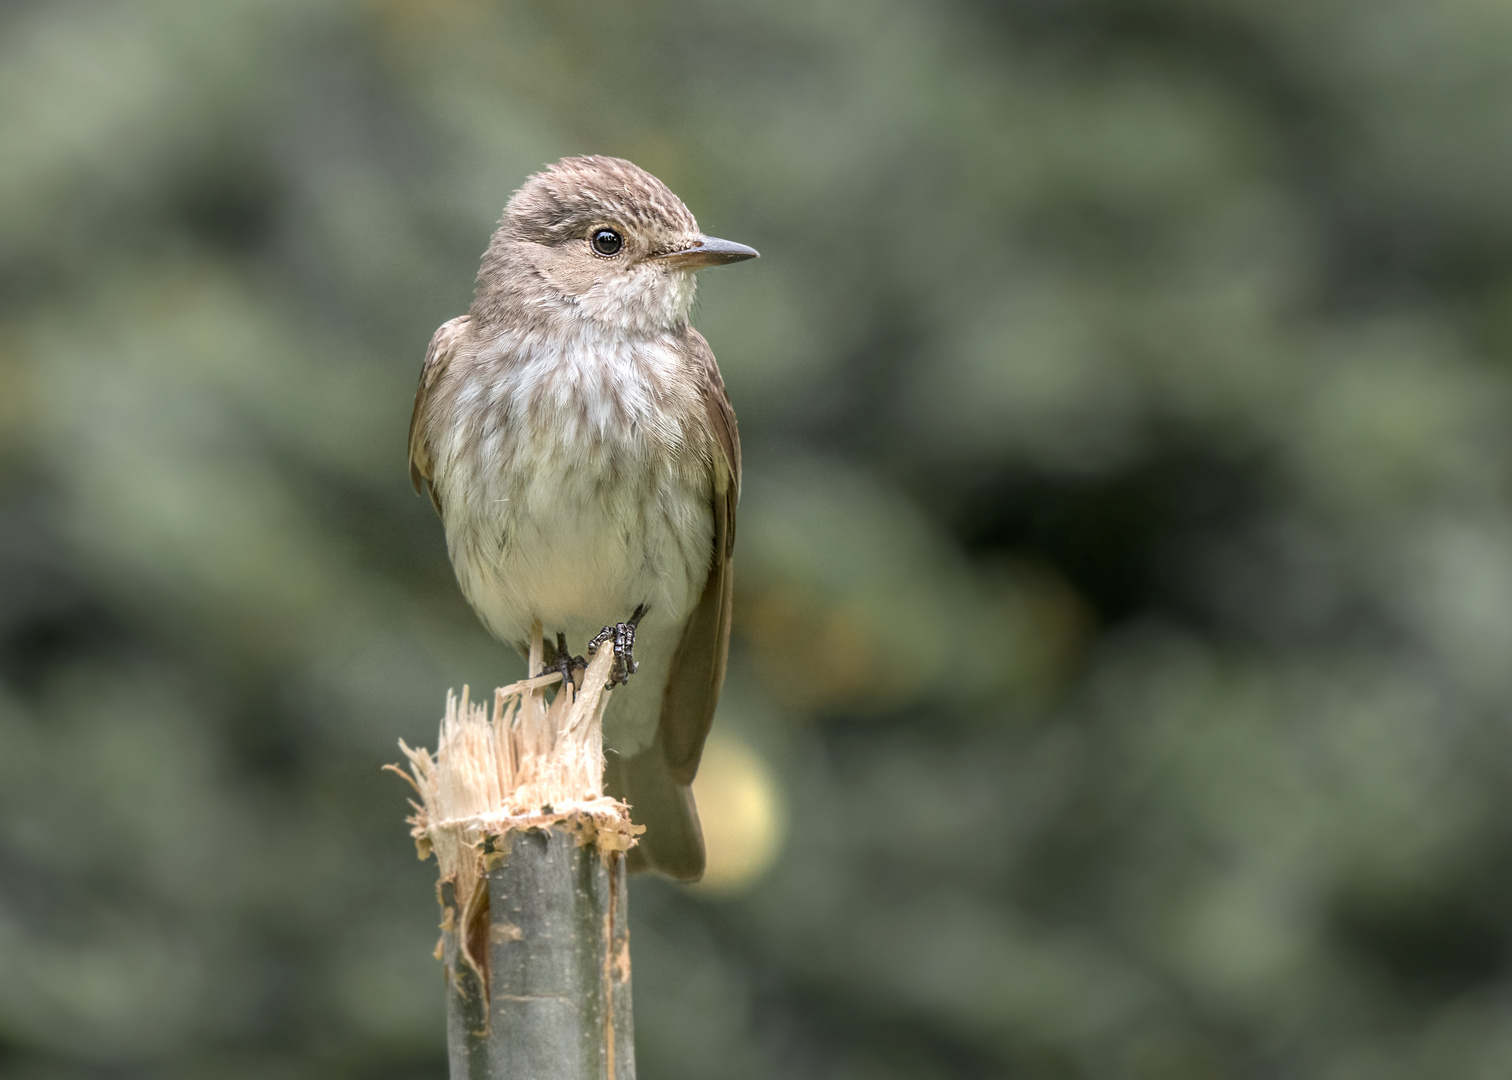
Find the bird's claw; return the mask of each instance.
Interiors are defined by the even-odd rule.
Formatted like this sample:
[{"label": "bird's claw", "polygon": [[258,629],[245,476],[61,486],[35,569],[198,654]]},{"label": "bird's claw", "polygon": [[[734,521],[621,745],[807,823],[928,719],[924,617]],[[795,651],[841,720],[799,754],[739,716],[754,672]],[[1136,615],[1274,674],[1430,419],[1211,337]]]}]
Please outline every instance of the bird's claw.
[{"label": "bird's claw", "polygon": [[633,655],[634,640],[638,624],[645,614],[645,604],[637,607],[629,620],[604,627],[589,643],[587,649],[589,655],[595,654],[598,648],[607,643],[612,643],[614,654],[614,662],[611,668],[606,689],[612,689],[616,686],[628,683],[629,677],[637,671],[639,666]]},{"label": "bird's claw", "polygon": [[554,650],[548,642],[544,649],[551,649],[552,653],[550,657],[543,656],[543,665],[541,675],[555,670],[562,675],[562,687],[576,686],[574,675],[577,670],[586,670],[587,662],[584,657],[571,655],[566,645],[565,634],[559,632]]}]

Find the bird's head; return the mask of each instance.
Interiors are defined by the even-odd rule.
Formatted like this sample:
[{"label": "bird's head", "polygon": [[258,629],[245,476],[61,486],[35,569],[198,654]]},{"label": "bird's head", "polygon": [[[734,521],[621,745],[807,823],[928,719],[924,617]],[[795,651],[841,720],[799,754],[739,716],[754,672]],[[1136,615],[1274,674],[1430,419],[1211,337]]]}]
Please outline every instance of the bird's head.
[{"label": "bird's head", "polygon": [[696,270],[757,257],[753,248],[703,235],[688,208],[660,180],[628,161],[610,156],[569,157],[530,177],[509,201],[480,273],[478,308],[537,321],[577,318],[613,332],[652,333],[685,323],[694,297]]}]

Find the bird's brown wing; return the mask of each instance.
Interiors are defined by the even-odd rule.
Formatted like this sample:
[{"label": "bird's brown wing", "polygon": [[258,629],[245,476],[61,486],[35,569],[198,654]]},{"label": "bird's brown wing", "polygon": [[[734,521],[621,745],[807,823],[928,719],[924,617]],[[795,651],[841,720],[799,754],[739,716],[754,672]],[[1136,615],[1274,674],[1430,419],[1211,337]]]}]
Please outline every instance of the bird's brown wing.
[{"label": "bird's brown wing", "polygon": [[737,422],[713,355],[703,336],[689,329],[682,344],[686,360],[699,372],[712,439],[712,489],[713,541],[709,571],[700,600],[687,621],[669,672],[660,718],[661,743],[672,776],[681,785],[692,784],[725,675],[731,622],[733,583],[732,558],[741,467]]},{"label": "bird's brown wing", "polygon": [[409,429],[408,450],[410,477],[416,493],[427,492],[438,513],[441,513],[441,503],[433,485],[430,455],[425,440],[425,415],[430,394],[452,358],[470,323],[470,316],[464,315],[452,319],[441,325],[432,337],[423,364],[418,385]]},{"label": "bird's brown wing", "polygon": [[698,880],[705,867],[704,845],[691,789],[725,675],[732,610],[732,555],[741,466],[737,424],[711,351],[702,337],[689,329],[681,343],[684,359],[700,378],[709,425],[713,435],[711,451],[713,537],[707,578],[699,601],[687,620],[667,678],[655,742],[629,759],[609,758],[605,780],[605,790],[630,802],[633,820],[648,829],[630,855],[631,870],[653,868],[681,880]]}]

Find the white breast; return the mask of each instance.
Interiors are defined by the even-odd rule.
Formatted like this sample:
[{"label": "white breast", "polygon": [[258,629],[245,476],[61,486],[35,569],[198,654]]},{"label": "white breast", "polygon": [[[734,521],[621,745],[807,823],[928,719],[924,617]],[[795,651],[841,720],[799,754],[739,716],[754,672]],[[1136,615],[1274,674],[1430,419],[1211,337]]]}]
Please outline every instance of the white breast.
[{"label": "white breast", "polygon": [[568,341],[498,341],[496,361],[475,364],[457,391],[454,423],[433,428],[434,474],[444,513],[449,550],[462,590],[489,630],[503,640],[522,645],[537,618],[549,634],[564,631],[575,650],[603,625],[626,619],[639,603],[650,609],[638,640],[638,653],[671,653],[683,622],[701,593],[712,555],[711,481],[706,449],[682,419],[703,414],[681,377],[670,340],[654,339],[627,344],[595,336]]}]

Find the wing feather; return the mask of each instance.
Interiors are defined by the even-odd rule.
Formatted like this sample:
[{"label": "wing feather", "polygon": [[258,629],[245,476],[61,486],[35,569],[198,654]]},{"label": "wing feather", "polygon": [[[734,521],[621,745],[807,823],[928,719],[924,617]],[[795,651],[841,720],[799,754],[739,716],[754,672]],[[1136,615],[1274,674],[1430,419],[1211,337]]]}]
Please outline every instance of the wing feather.
[{"label": "wing feather", "polygon": [[417,494],[423,491],[428,494],[438,513],[441,513],[441,504],[434,486],[430,455],[425,438],[427,409],[431,393],[453,357],[470,324],[470,315],[463,315],[450,320],[440,326],[432,337],[422,367],[409,429],[408,450],[410,478]]},{"label": "wing feather", "polygon": [[733,550],[741,468],[737,422],[713,355],[706,341],[696,331],[688,330],[681,346],[688,364],[699,374],[712,438],[711,450],[713,539],[709,571],[700,600],[689,617],[670,668],[659,720],[660,741],[672,776],[682,786],[693,782],[724,679],[728,653],[733,594]]}]

